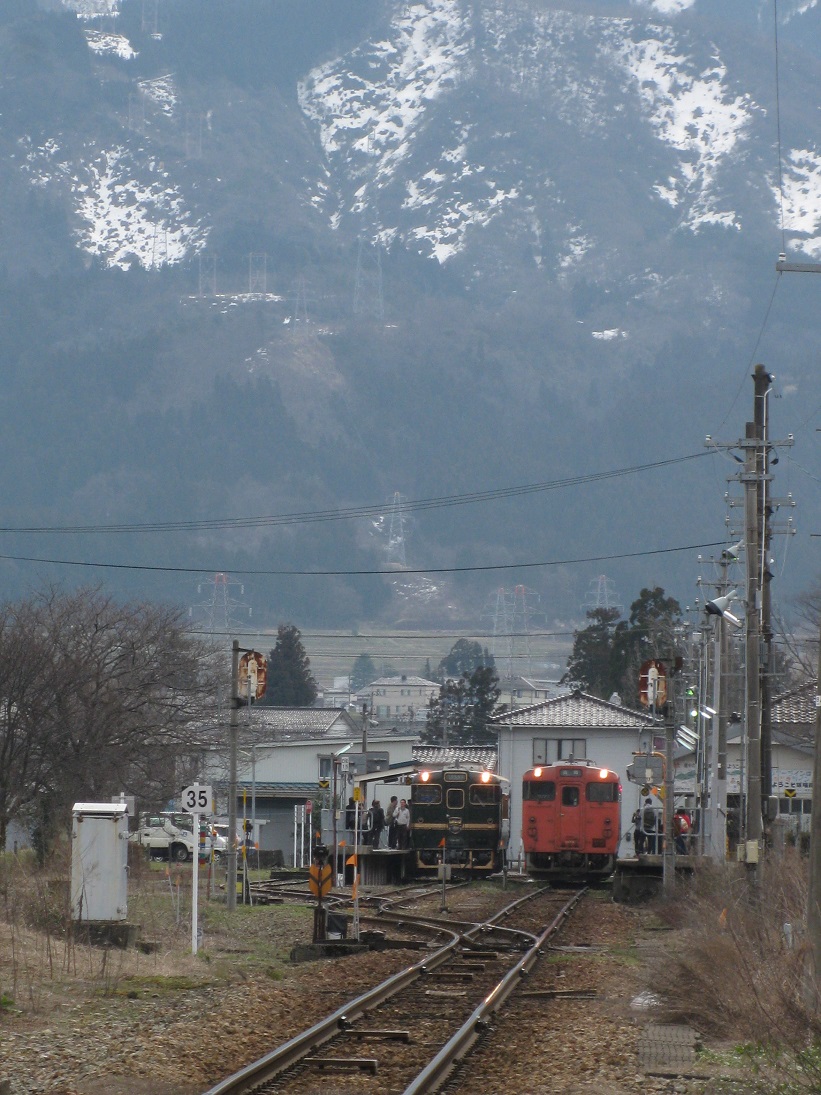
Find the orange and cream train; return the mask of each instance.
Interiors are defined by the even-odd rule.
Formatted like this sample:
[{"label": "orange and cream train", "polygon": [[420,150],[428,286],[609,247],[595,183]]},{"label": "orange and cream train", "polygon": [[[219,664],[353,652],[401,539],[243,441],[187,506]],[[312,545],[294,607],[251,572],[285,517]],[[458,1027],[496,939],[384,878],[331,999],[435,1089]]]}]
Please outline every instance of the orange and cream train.
[{"label": "orange and cream train", "polygon": [[617,774],[585,760],[569,760],[534,767],[524,774],[522,786],[522,837],[527,869],[533,877],[561,877],[571,879],[595,878],[609,875],[614,870],[620,836],[621,785]]}]

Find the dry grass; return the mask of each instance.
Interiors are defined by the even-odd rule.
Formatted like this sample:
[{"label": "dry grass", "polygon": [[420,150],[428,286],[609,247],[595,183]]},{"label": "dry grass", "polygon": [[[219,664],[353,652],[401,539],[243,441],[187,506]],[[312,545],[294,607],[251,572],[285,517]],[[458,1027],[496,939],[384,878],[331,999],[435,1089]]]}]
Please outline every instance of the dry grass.
[{"label": "dry grass", "polygon": [[810,1006],[806,1001],[807,942],[805,932],[807,897],[807,861],[792,849],[780,859],[770,859],[760,867],[760,886],[752,887],[742,864],[703,865],[690,886],[682,887],[675,902],[656,909],[659,916],[681,931],[675,932],[676,946],[657,961],[654,977],[661,993],[674,985],[676,994],[669,1008],[670,1020],[688,1022],[703,1033],[726,1044],[735,1054],[761,1070],[761,1092],[821,1092],[821,1019],[817,1007],[817,995],[809,992]]},{"label": "dry grass", "polygon": [[[200,871],[199,918],[202,933],[197,956],[191,954],[191,868],[146,863],[138,856],[130,869],[128,921],[139,926],[139,939],[149,949],[88,946],[75,939],[69,914],[68,879],[71,869],[66,855],[57,854],[44,871],[28,855],[0,856],[0,1008],[34,1016],[49,1011],[56,998],[66,994],[110,995],[150,984],[153,991],[177,991],[182,987],[233,978],[258,971],[277,978],[293,944],[311,939],[311,911],[303,908],[283,909],[238,908],[233,917],[227,914],[224,899],[224,880],[217,879],[209,899],[207,870]],[[272,915],[276,916],[277,932],[271,930]]]}]

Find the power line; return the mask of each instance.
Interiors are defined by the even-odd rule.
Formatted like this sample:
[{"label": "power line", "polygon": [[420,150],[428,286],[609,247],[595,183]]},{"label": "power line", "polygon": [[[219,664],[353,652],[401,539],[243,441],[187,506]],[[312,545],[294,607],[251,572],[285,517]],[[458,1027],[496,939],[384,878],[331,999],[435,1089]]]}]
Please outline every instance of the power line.
[{"label": "power line", "polygon": [[116,563],[31,557],[0,554],[0,560],[29,563],[142,572],[200,574],[221,571],[250,576],[296,576],[300,577],[359,576],[422,574],[464,573],[528,569],[648,557],[724,546],[725,540],[624,553],[511,564],[493,564],[469,566],[414,568],[398,572],[394,569],[355,569],[299,570],[283,568],[267,569],[249,569],[222,567],[190,567]]},{"label": "power line", "polygon": [[[0,526],[1,533],[40,534],[79,534],[190,531],[248,528],[344,520],[384,515],[385,505],[381,504],[328,510],[298,512],[267,516],[101,525],[45,526]],[[592,483],[599,482],[695,460],[710,454],[710,449],[693,454],[601,472],[544,482],[457,495],[435,497],[401,502],[403,511],[421,511],[518,497]]]}]

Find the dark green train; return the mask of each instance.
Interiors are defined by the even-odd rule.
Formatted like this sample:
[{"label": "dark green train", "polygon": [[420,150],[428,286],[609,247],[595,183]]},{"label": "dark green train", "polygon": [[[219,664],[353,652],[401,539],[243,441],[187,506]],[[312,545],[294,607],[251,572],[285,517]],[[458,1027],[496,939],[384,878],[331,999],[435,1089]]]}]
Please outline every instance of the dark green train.
[{"label": "dark green train", "polygon": [[488,875],[502,868],[509,838],[509,781],[487,770],[465,766],[421,770],[411,778],[411,846],[414,852],[412,873],[421,876],[436,874],[441,863],[450,864],[452,877],[474,877]]}]

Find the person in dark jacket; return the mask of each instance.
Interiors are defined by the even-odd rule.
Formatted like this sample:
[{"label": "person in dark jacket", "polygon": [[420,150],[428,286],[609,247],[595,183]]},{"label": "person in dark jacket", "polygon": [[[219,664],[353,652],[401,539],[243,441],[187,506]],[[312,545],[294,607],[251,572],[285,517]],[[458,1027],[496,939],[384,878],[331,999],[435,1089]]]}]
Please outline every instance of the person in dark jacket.
[{"label": "person in dark jacket", "polygon": [[369,812],[370,824],[370,844],[372,848],[377,849],[380,845],[382,833],[385,827],[385,813],[378,800],[373,800],[371,808]]}]

